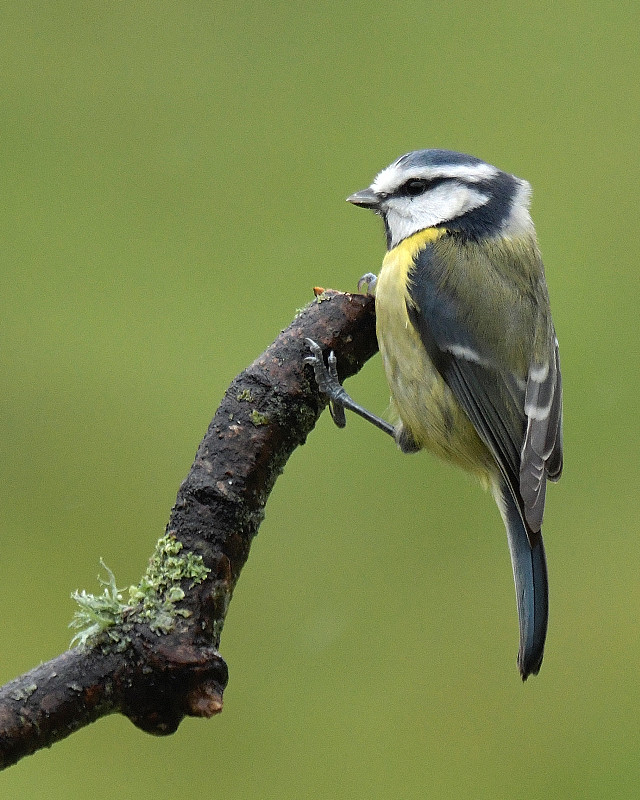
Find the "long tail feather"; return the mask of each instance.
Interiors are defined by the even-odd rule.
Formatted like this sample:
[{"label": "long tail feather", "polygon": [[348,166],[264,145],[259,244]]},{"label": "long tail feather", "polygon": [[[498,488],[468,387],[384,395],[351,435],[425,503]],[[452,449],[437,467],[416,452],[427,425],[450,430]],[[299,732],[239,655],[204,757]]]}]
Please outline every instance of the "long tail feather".
[{"label": "long tail feather", "polygon": [[514,577],[520,632],[520,644],[517,661],[523,681],[531,674],[537,674],[542,663],[548,618],[548,582],[545,552],[541,533],[532,534],[528,533],[517,505],[508,489],[504,486],[495,493],[506,527]]}]

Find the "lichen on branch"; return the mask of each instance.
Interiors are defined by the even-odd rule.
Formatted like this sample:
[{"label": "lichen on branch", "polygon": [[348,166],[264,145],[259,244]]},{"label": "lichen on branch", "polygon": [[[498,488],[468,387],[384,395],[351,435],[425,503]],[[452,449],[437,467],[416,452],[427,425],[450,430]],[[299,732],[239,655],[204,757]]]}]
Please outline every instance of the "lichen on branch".
[{"label": "lichen on branch", "polygon": [[101,559],[101,564],[108,576],[107,580],[99,579],[105,587],[101,595],[89,594],[85,590],[72,592],[72,597],[79,606],[69,626],[78,630],[71,640],[71,646],[90,647],[99,643],[103,647],[111,647],[120,652],[131,643],[130,633],[136,623],[146,623],[153,632],[159,635],[170,633],[174,628],[177,615],[185,618],[191,615],[191,610],[177,606],[186,596],[181,584],[187,579],[189,589],[205,580],[209,571],[200,555],[189,551],[182,553],[184,546],[171,531],[159,539],[146,571],[138,584],[130,586],[128,592],[129,602],[124,604],[122,591],[118,590],[113,573]]},{"label": "lichen on branch", "polygon": [[328,401],[319,394],[311,368],[305,362],[307,336],[337,354],[339,379],[352,377],[377,350],[373,298],[317,289],[317,300],[308,305],[262,354],[232,381],[199,447],[191,469],[181,485],[165,535],[159,541],[141,581],[126,592],[119,589],[113,573],[104,564],[103,594],[73,593],[78,606],[72,624],[76,646],[0,688],[0,770],[39,749],[47,747],[106,714],[118,712],[127,716],[139,729],[158,735],[172,734],[185,716],[209,717],[221,711],[229,670],[218,649],[229,602],[260,524],[271,489],[294,449],[305,441]]}]

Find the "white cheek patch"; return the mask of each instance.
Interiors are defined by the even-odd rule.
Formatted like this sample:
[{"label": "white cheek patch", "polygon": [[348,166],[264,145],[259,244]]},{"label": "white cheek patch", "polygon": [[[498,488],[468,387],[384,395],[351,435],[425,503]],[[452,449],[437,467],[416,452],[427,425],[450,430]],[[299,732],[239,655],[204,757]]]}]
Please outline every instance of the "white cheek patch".
[{"label": "white cheek patch", "polygon": [[509,215],[505,220],[502,226],[502,233],[506,235],[515,236],[529,235],[533,233],[534,229],[533,223],[529,213],[529,208],[531,193],[531,185],[526,181],[517,178],[517,188],[513,198]]},{"label": "white cheek patch", "polygon": [[416,232],[456,218],[487,203],[490,197],[467,185],[448,182],[440,185],[418,197],[392,197],[382,205],[392,237],[391,245],[394,246],[404,239]]}]

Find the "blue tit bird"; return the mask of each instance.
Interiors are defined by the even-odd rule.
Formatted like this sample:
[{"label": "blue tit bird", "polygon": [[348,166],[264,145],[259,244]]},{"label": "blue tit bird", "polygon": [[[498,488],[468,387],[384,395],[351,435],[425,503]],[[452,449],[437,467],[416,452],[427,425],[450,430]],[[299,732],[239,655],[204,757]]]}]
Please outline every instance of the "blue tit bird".
[{"label": "blue tit bird", "polygon": [[351,204],[375,211],[384,221],[388,250],[377,278],[369,273],[363,280],[375,288],[377,339],[398,422],[393,426],[357,405],[339,384],[333,353],[326,368],[318,345],[308,340],[319,388],[329,396],[336,424],[344,425],[344,407],[353,410],[393,436],[403,452],[426,449],[476,475],[492,491],[506,526],[514,577],[520,634],[517,662],[523,680],[540,670],[548,622],[548,585],[546,560],[541,530],[547,480],[558,481],[562,470],[562,391],[557,339],[552,320],[543,265],[529,211],[530,184],[472,156],[444,150],[428,149],[406,153],[377,175],[370,187],[347,198]]}]

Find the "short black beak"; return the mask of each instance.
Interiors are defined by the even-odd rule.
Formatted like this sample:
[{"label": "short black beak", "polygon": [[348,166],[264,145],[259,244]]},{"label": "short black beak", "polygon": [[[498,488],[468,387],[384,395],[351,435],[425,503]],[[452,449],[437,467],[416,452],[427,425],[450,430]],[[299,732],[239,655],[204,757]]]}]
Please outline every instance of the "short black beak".
[{"label": "short black beak", "polygon": [[348,202],[361,207],[375,210],[379,208],[380,202],[380,198],[370,187],[350,195],[347,199]]}]

